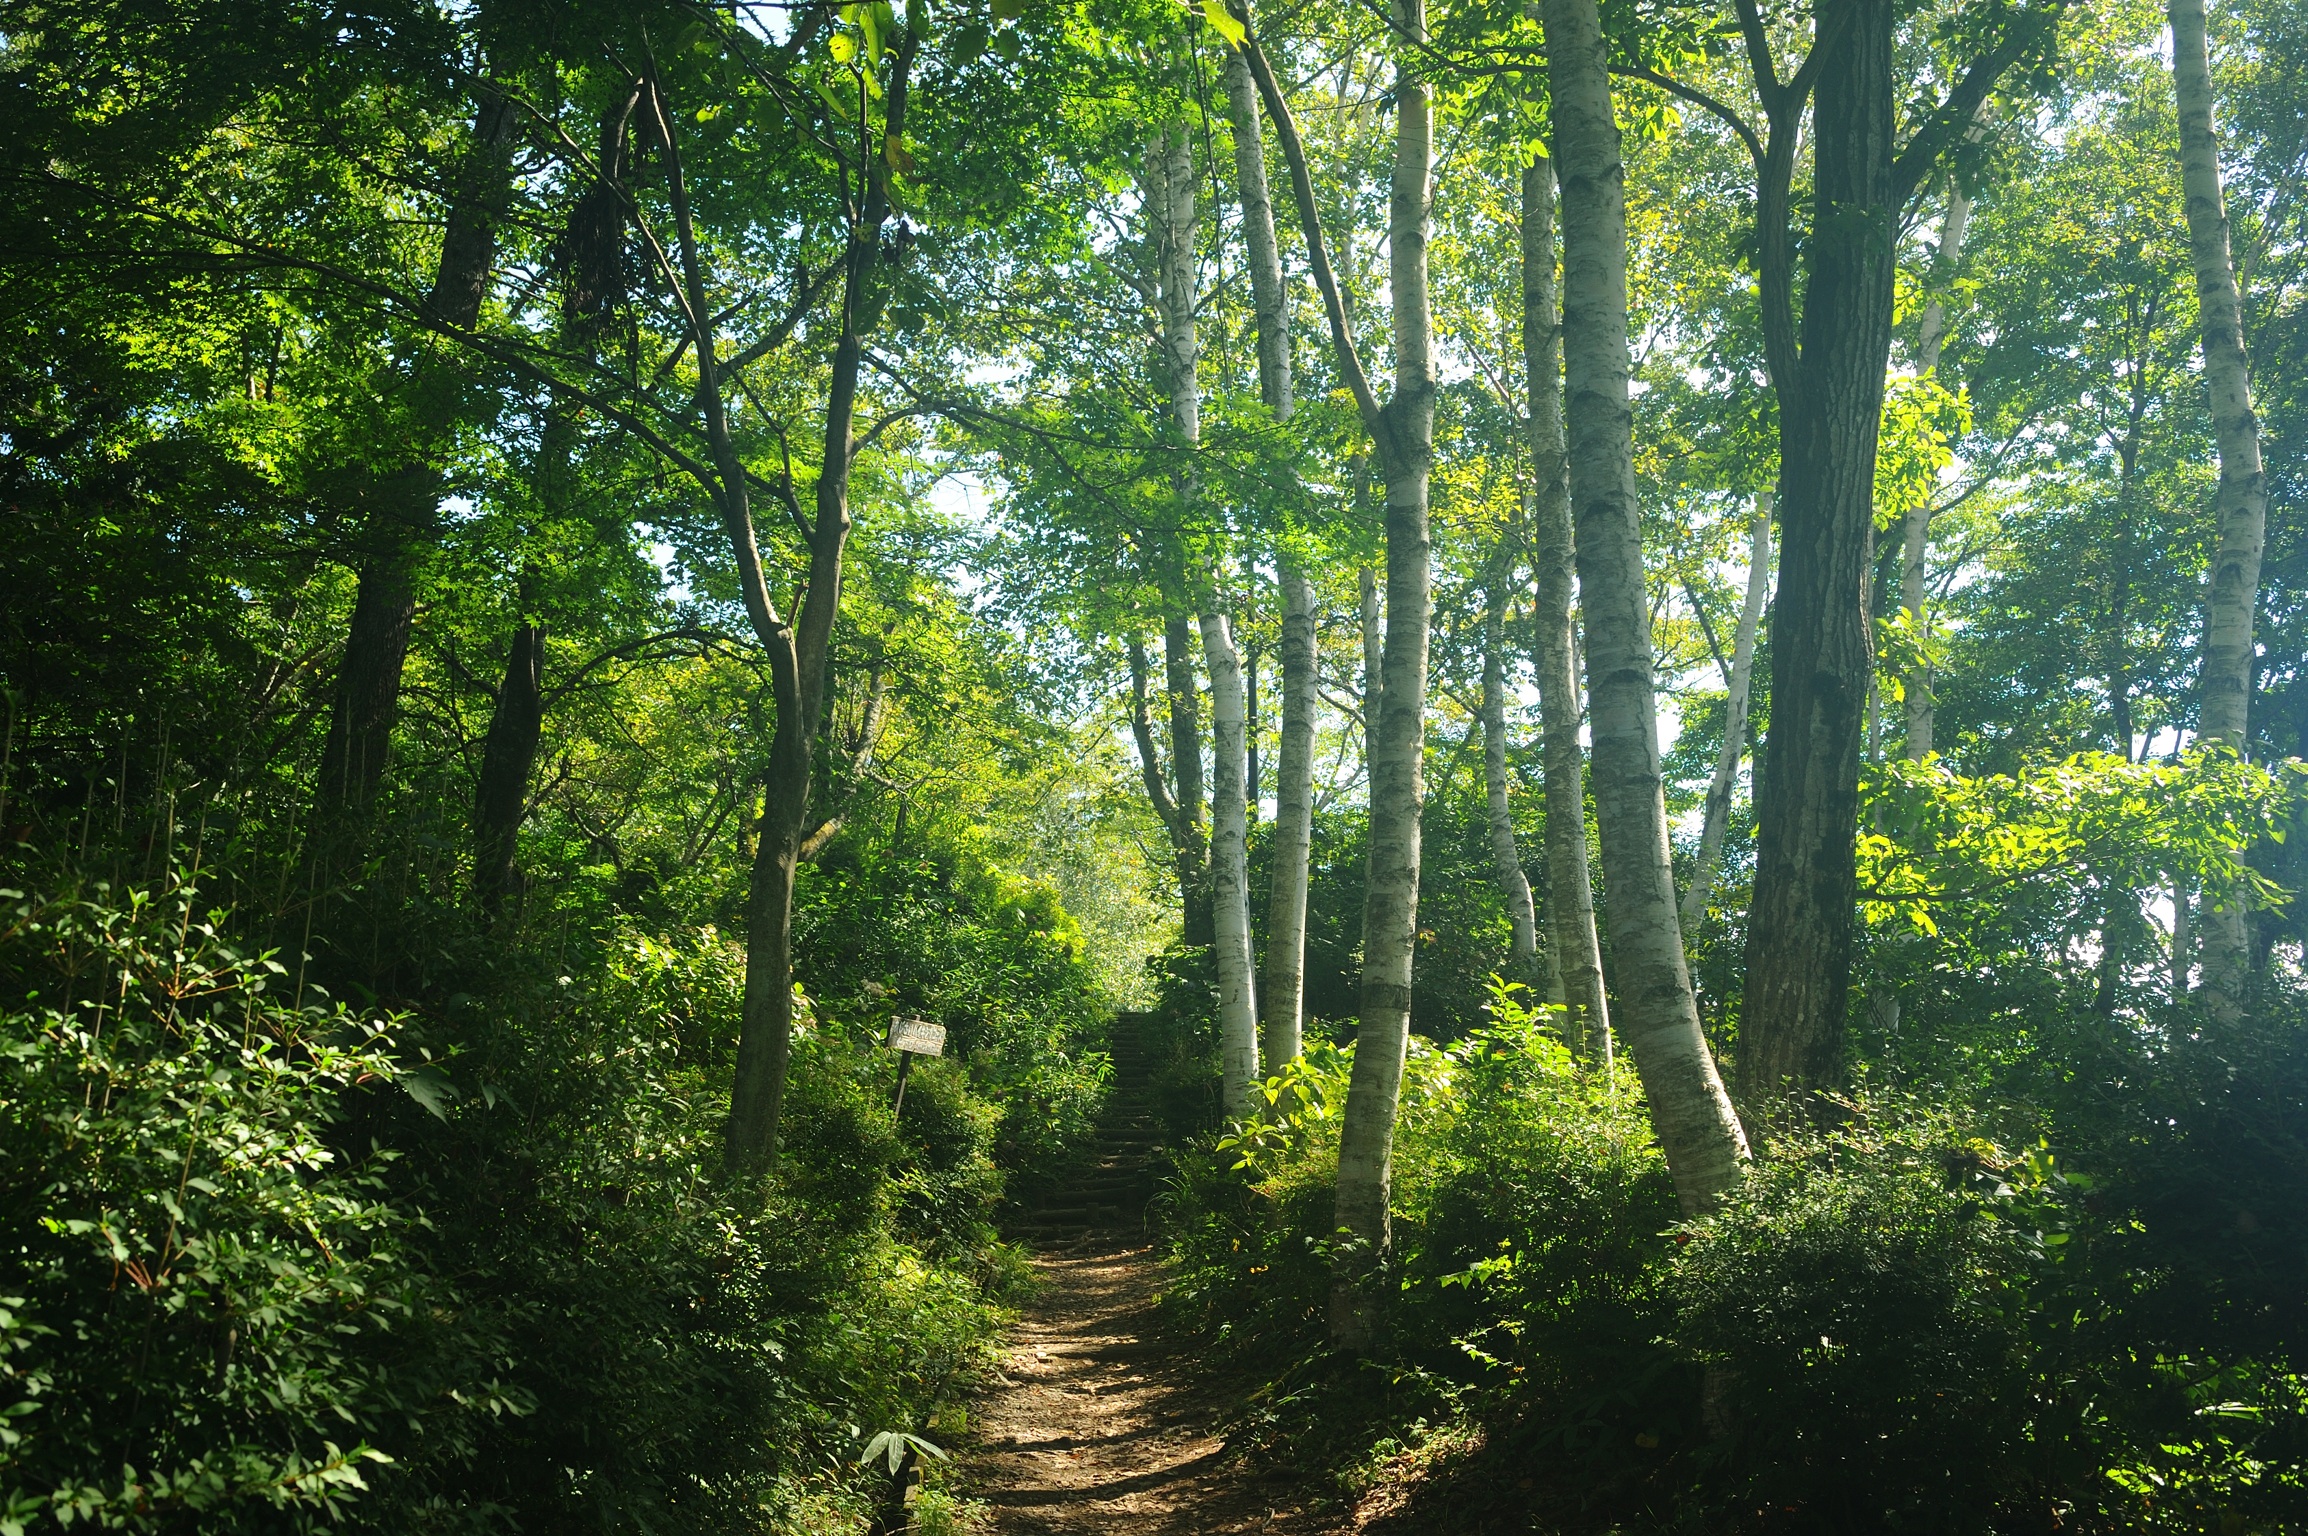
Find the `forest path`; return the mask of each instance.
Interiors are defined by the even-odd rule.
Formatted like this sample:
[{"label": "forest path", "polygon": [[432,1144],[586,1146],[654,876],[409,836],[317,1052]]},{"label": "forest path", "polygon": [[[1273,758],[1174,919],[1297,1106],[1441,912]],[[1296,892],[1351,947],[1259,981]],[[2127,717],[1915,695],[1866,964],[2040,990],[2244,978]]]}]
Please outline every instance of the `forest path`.
[{"label": "forest path", "polygon": [[1209,1430],[1225,1406],[1189,1355],[1175,1353],[1160,1336],[1154,1300],[1157,1272],[1151,1249],[1119,1240],[1033,1261],[1044,1284],[1012,1330],[1003,1370],[975,1403],[973,1445],[965,1460],[969,1493],[990,1505],[993,1529],[1005,1536],[1075,1536],[1079,1533],[1128,1532],[1132,1536],[1257,1532],[1280,1536],[1323,1536],[1352,1527],[1344,1515],[1316,1516],[1289,1491],[1223,1455],[1223,1442]]}]

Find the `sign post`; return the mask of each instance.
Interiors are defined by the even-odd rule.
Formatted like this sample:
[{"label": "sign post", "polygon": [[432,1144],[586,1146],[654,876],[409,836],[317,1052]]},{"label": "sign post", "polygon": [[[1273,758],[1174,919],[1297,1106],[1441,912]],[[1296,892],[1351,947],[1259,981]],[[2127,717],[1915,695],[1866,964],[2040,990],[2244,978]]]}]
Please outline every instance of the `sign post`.
[{"label": "sign post", "polygon": [[915,1055],[942,1056],[946,1033],[942,1025],[916,1018],[897,1017],[891,1021],[887,1044],[900,1053],[900,1063],[893,1114],[901,1113],[911,1061]]}]

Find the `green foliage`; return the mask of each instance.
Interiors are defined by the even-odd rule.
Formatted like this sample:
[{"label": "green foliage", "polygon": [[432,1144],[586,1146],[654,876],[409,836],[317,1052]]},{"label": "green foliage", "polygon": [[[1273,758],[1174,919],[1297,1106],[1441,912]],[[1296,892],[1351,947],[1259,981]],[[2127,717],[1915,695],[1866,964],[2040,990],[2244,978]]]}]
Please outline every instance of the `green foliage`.
[{"label": "green foliage", "polygon": [[1940,915],[1954,908],[1975,919],[1966,929],[1980,931],[1979,918],[2012,904],[2022,886],[2065,887],[2077,895],[2096,886],[2143,886],[2178,876],[2214,901],[2250,908],[2282,904],[2288,893],[2244,860],[2243,852],[2264,838],[2282,842],[2307,769],[2295,761],[2270,772],[2215,747],[2171,765],[2135,762],[2108,754],[2084,754],[2010,775],[1963,777],[1940,761],[1883,764],[1870,790],[1878,824],[1891,830],[1861,835],[1859,851],[1863,896],[1878,921],[1903,920],[1925,935],[1937,935]]},{"label": "green foliage", "polygon": [[[1396,1149],[1393,1254],[1381,1287],[1382,1350],[1360,1365],[1330,1354],[1324,1325],[1331,1272],[1331,1172],[1351,1054],[1324,1047],[1267,1081],[1263,1112],[1184,1160],[1164,1208],[1176,1268],[1165,1306],[1246,1380],[1237,1434],[1265,1455],[1360,1486],[1407,1445],[1425,1445],[1429,1498],[1577,1529],[2024,1531],[2059,1517],[2082,1531],[2279,1529],[2304,1506],[2300,1303],[2246,1276],[2288,1274],[2303,1232],[2278,1193],[2298,1177],[2299,1034],[2293,1026],[2239,1036],[2218,1052],[2134,1044],[2102,1061],[2094,1081],[2156,1081],[2121,1117],[2080,1087],[2037,1114],[1870,1091],[1840,1102],[1832,1122],[1775,1124],[1766,1158],[1714,1216],[1682,1222],[1634,1085],[1583,1074],[1555,1038],[1549,1015],[1497,984],[1490,1023],[1448,1050],[1413,1042]],[[2206,1171],[2222,1165],[2253,1170],[2234,1190]]]},{"label": "green foliage", "polygon": [[[1719,1213],[1678,1233],[1682,1247],[1666,1281],[1679,1346],[1720,1374],[1719,1408],[1735,1426],[1724,1503],[1796,1512],[1774,1524],[1789,1529],[1983,1530],[2026,1480],[2036,1410],[2028,1356],[2031,1266],[2051,1244],[2069,1241],[2047,1154],[1991,1172],[1941,1124],[1877,1126],[1863,1118],[1831,1134],[1789,1134]],[[1950,1179],[1954,1170],[1981,1169],[1977,1179]]]},{"label": "green foliage", "polygon": [[405,1022],[330,1004],[294,1004],[279,963],[234,945],[226,913],[204,910],[194,885],[181,877],[155,886],[41,897],[5,891],[5,1088],[0,1090],[0,1177],[14,1221],[0,1286],[6,1294],[6,1404],[0,1412],[0,1494],[10,1532],[72,1524],[135,1531],[317,1529],[341,1523],[394,1459],[374,1443],[388,1417],[522,1411],[521,1393],[468,1378],[456,1385],[463,1404],[427,1399],[422,1377],[378,1369],[380,1349],[423,1359],[422,1336],[444,1294],[415,1261],[422,1219],[387,1197],[388,1151],[342,1135],[348,1100],[424,1090],[426,1067],[395,1044]]}]

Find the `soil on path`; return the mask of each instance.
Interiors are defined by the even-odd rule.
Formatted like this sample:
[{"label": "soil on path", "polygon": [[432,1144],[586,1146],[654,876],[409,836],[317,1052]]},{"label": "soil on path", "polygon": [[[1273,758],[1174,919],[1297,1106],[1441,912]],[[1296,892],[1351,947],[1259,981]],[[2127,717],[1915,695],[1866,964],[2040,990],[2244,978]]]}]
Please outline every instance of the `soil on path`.
[{"label": "soil on path", "polygon": [[1155,1273],[1151,1250],[1118,1242],[1034,1261],[1045,1284],[1012,1332],[1004,1369],[974,1405],[974,1448],[967,1462],[969,1491],[990,1506],[993,1529],[1005,1536],[1072,1536],[1099,1531],[1149,1536],[1255,1532],[1279,1536],[1327,1536],[1351,1528],[1351,1518],[1312,1512],[1294,1492],[1228,1457],[1211,1428],[1225,1410],[1188,1355],[1173,1354],[1157,1333],[1153,1297]]}]

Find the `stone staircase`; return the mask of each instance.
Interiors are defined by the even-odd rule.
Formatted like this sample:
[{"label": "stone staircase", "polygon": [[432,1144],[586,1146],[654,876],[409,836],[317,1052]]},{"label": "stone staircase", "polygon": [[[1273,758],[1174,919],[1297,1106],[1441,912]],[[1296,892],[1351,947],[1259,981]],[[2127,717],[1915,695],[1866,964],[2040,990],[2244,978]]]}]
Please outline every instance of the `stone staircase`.
[{"label": "stone staircase", "polygon": [[1121,1245],[1143,1241],[1148,1233],[1147,1208],[1156,1193],[1166,1137],[1155,1110],[1149,1067],[1139,1043],[1136,1016],[1125,1014],[1116,1017],[1110,1037],[1114,1075],[1093,1143],[1079,1155],[1079,1167],[1032,1207],[1019,1211],[1005,1224],[1006,1236],[1046,1251],[1095,1245]]}]

